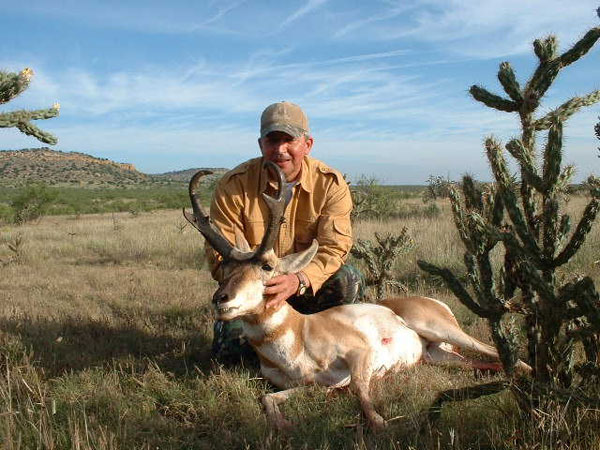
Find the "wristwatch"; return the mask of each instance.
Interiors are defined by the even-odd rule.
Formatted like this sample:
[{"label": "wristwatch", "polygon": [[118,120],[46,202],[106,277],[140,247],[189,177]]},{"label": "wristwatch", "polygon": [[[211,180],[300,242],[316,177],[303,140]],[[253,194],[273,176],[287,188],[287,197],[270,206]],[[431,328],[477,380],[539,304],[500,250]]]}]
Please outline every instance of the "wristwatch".
[{"label": "wristwatch", "polygon": [[297,296],[301,296],[304,295],[307,289],[307,283],[305,282],[303,274],[297,271],[296,276],[297,276],[299,281],[299,285],[296,294]]}]

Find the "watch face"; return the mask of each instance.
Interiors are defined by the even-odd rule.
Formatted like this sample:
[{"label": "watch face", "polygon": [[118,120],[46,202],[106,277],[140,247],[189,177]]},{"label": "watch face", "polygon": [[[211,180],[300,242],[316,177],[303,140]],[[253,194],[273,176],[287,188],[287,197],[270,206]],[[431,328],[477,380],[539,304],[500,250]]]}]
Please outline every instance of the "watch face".
[{"label": "watch face", "polygon": [[302,284],[299,287],[298,291],[298,295],[304,295],[304,294],[306,291],[306,286]]}]

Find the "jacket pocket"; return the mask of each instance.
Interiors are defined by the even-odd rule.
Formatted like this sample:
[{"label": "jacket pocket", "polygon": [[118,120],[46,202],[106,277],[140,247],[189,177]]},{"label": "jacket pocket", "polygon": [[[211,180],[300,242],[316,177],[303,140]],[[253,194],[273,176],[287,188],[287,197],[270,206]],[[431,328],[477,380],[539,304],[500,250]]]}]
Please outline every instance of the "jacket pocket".
[{"label": "jacket pocket", "polygon": [[351,222],[349,218],[335,218],[333,221],[333,227],[336,232],[345,236],[350,237],[352,236],[351,226]]}]

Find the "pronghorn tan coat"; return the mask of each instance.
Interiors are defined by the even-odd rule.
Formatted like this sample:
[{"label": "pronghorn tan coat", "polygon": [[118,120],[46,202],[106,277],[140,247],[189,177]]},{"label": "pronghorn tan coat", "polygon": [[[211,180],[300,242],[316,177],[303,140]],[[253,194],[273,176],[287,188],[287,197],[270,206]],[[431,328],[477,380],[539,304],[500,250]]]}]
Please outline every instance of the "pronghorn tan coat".
[{"label": "pronghorn tan coat", "polygon": [[[317,252],[319,243],[315,240],[305,251],[278,258],[272,248],[285,205],[280,187],[278,198],[264,197],[272,212],[267,231],[257,250],[251,251],[248,243],[240,233],[236,238],[236,246],[232,246],[212,223],[200,206],[195,190],[200,176],[205,172],[199,172],[190,183],[190,195],[195,216],[185,213],[187,218],[223,256],[222,277],[219,288],[213,296],[213,303],[218,320],[242,319],[244,333],[260,358],[262,374],[283,391],[265,395],[262,401],[269,419],[279,428],[290,426],[277,407],[293,392],[304,385],[316,383],[333,388],[348,386],[358,395],[364,414],[372,427],[381,428],[386,422],[375,410],[370,400],[369,389],[371,379],[390,372],[401,370],[419,363],[453,363],[476,367],[500,369],[499,363],[489,364],[467,359],[456,352],[456,348],[466,348],[498,360],[498,354],[495,349],[466,334],[460,327],[451,311],[443,302],[427,297],[392,298],[377,304],[358,304],[338,306],[312,315],[302,315],[286,303],[275,309],[268,309],[264,293],[265,283],[277,274],[298,272],[309,264]],[[518,367],[525,371],[532,370],[526,363],[519,362]],[[279,185],[283,187],[283,175],[279,172]]]}]

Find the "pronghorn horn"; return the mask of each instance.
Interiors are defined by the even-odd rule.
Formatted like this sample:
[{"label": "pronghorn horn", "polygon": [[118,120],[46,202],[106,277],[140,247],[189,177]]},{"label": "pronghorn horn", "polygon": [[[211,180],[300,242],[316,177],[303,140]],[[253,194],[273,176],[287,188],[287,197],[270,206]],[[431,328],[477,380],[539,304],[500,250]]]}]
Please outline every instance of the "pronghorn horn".
[{"label": "pronghorn horn", "polygon": [[277,197],[271,197],[263,192],[263,197],[270,211],[269,223],[261,243],[255,251],[248,252],[238,249],[231,245],[218,228],[212,222],[210,218],[201,207],[196,190],[202,177],[214,172],[207,170],[200,170],[191,179],[189,185],[189,193],[193,211],[193,216],[184,209],[184,216],[195,228],[199,230],[211,246],[226,260],[245,261],[262,255],[273,247],[278,235],[281,222],[286,206],[285,195],[285,189],[289,189],[285,184],[284,174],[278,166],[268,160],[265,164],[265,168],[273,169],[277,175]]},{"label": "pronghorn horn", "polygon": [[263,197],[268,206],[270,212],[269,223],[261,243],[255,252],[255,255],[261,256],[267,251],[273,248],[278,235],[287,203],[284,190],[289,189],[285,182],[285,178],[281,169],[274,163],[267,160],[264,164],[265,169],[270,169],[274,170],[277,176],[277,197],[272,197],[263,192]]},{"label": "pronghorn horn", "polygon": [[234,248],[222,234],[218,228],[213,224],[209,217],[202,208],[196,191],[201,178],[214,172],[207,170],[199,170],[191,179],[189,185],[189,194],[193,211],[193,216],[184,209],[183,213],[186,219],[197,229],[198,229],[213,248],[216,251],[225,259],[229,258]]}]

